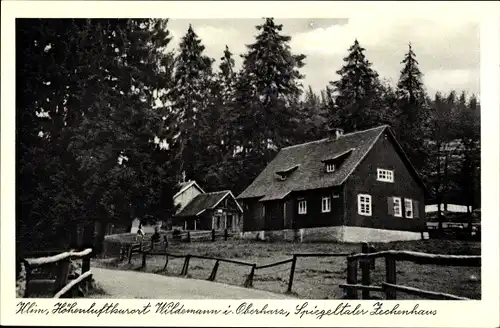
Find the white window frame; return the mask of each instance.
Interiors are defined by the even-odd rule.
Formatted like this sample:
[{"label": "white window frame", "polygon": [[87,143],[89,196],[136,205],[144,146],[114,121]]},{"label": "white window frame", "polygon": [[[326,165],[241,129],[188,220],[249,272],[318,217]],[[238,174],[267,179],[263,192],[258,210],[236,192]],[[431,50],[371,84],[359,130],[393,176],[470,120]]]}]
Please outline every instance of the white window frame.
[{"label": "white window frame", "polygon": [[302,215],[307,214],[307,201],[305,200],[299,200],[298,205],[298,214]]},{"label": "white window frame", "polygon": [[[410,218],[410,219],[414,218],[413,203],[412,199],[409,199],[405,198],[404,200],[405,216],[406,218]],[[410,215],[407,215],[408,211],[409,208]]]},{"label": "white window frame", "polygon": [[371,195],[367,194],[358,194],[358,214],[360,215],[367,216],[371,216],[372,214],[372,199]]},{"label": "white window frame", "polygon": [[331,212],[331,198],[327,196],[328,197],[322,197],[321,207],[321,212],[324,213]]},{"label": "white window frame", "polygon": [[[395,217],[402,217],[402,204],[401,197],[393,197],[393,213]],[[395,210],[398,209],[398,211]]]},{"label": "white window frame", "polygon": [[383,169],[377,168],[377,181],[388,182],[394,182],[394,171],[392,170]]},{"label": "white window frame", "polygon": [[326,172],[330,173],[335,171],[335,164],[326,164]]}]

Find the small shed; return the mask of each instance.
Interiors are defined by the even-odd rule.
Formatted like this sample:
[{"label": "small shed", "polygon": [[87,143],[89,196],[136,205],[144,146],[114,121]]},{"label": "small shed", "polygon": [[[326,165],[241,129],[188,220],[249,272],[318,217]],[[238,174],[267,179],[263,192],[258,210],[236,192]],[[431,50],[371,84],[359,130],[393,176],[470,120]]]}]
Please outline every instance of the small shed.
[{"label": "small shed", "polygon": [[173,225],[181,226],[186,230],[212,230],[210,229],[220,230],[227,229],[231,231],[241,231],[242,227],[242,216],[243,210],[236,200],[232,192],[228,190],[199,194],[194,198],[178,213],[173,217]]}]

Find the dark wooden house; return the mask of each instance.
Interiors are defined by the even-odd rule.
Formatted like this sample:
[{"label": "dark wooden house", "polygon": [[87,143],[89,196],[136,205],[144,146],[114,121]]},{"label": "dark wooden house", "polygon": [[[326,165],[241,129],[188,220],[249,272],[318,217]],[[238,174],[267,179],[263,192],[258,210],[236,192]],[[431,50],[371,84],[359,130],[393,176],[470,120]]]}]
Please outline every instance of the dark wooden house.
[{"label": "dark wooden house", "polygon": [[237,198],[244,208],[243,223],[243,234],[254,239],[256,233],[273,238],[313,240],[366,241],[383,241],[413,239],[418,239],[425,226],[424,214],[426,189],[421,179],[400,146],[389,126],[385,125],[363,131],[343,134],[341,129],[332,130],[327,138],[315,141],[283,148],[250,185]]},{"label": "dark wooden house", "polygon": [[230,190],[205,193],[199,193],[182,208],[173,218],[173,226],[181,226],[186,230],[209,230],[213,229],[218,230],[228,229],[230,231],[241,231],[241,220],[243,211]]}]

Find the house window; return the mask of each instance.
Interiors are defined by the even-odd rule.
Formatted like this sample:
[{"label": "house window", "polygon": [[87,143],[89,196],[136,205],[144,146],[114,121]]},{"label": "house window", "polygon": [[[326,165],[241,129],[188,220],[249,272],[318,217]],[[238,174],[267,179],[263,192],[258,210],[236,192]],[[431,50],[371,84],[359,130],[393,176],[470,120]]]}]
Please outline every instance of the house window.
[{"label": "house window", "polygon": [[394,197],[393,200],[393,212],[395,217],[402,217],[402,213],[401,198],[399,197]]},{"label": "house window", "polygon": [[335,164],[326,164],[326,172],[334,172],[335,170]]},{"label": "house window", "polygon": [[379,169],[378,167],[377,172],[377,179],[378,181],[389,182],[394,182],[394,178],[393,171],[391,170]]},{"label": "house window", "polygon": [[371,216],[372,212],[371,195],[363,194],[358,194],[358,213],[361,215],[367,216]]},{"label": "house window", "polygon": [[302,200],[298,202],[298,213],[301,214],[306,214],[307,212],[307,202],[306,200]]},{"label": "house window", "polygon": [[404,201],[405,209],[405,217],[408,218],[413,218],[413,203],[411,199],[406,199],[405,197]]},{"label": "house window", "polygon": [[331,198],[329,197],[323,197],[322,200],[322,213],[329,212],[331,211]]}]

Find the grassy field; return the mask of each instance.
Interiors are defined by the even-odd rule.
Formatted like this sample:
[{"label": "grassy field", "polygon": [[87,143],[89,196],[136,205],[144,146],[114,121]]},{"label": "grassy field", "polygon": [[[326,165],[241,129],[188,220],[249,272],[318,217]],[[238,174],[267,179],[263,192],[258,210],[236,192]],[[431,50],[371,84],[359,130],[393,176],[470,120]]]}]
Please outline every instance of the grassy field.
[{"label": "grassy field", "polygon": [[[361,248],[359,244],[324,243],[278,243],[232,240],[228,241],[171,244],[168,251],[175,254],[189,254],[241,260],[261,265],[288,259],[294,253],[331,253],[360,252]],[[433,291],[444,292],[475,299],[481,299],[481,275],[480,268],[438,266],[432,265],[419,265],[409,262],[397,262],[397,283]],[[298,297],[312,299],[340,299],[344,293],[338,286],[346,281],[346,257],[338,258],[298,258],[293,285],[293,291]],[[423,240],[424,241],[373,244],[379,250],[408,250],[439,254],[480,255],[480,242],[472,242],[437,240]],[[254,280],[254,288],[276,292],[286,292],[291,263],[278,266],[266,269],[256,270]],[[218,270],[216,281],[241,286],[250,271],[249,267],[226,263],[221,263]],[[169,259],[167,270],[162,272],[166,256],[148,256],[146,272],[177,276],[182,271],[183,259]],[[214,260],[204,260],[191,258],[188,277],[196,279],[208,279],[214,264]],[[131,264],[126,261],[119,262],[114,259],[99,259],[92,265],[126,270],[137,270],[141,263],[140,256],[135,256]],[[383,259],[377,259],[375,270],[372,270],[372,284],[378,285],[385,280],[385,265]],[[398,299],[414,299],[416,297],[398,293]],[[384,296],[374,292],[373,296]]]}]

